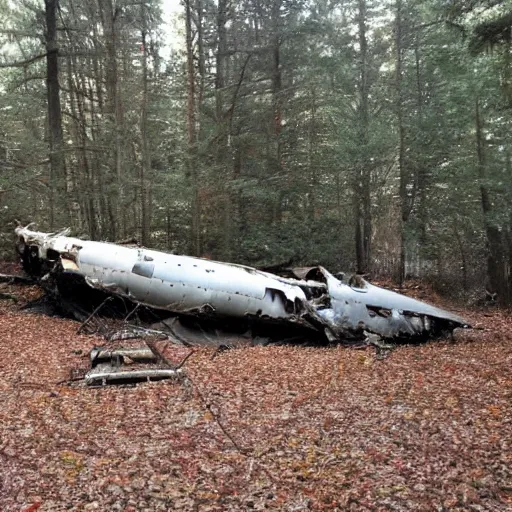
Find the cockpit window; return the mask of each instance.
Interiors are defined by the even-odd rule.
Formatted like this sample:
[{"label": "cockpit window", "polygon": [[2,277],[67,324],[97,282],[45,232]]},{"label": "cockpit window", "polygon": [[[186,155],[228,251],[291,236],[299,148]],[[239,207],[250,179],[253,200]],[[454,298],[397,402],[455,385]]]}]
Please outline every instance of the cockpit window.
[{"label": "cockpit window", "polygon": [[153,277],[154,269],[154,263],[150,263],[145,261],[143,262],[136,262],[132,269],[132,273],[139,275],[143,277],[149,278]]},{"label": "cockpit window", "polygon": [[351,288],[359,290],[366,290],[367,288],[367,284],[365,280],[359,275],[357,274],[353,274],[348,280],[348,284]]}]

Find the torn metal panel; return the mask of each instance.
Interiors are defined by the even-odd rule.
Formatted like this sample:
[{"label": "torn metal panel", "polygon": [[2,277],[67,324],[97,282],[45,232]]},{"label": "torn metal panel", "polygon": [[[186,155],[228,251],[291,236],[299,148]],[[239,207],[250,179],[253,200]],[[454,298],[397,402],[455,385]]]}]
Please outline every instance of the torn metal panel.
[{"label": "torn metal panel", "polygon": [[434,328],[435,321],[443,323],[448,327],[452,324],[456,326],[468,325],[466,321],[460,317],[449,312],[412,298],[373,285],[358,276],[347,279],[339,280],[322,267],[316,267],[309,272],[316,274],[316,279],[323,279],[327,286],[331,306],[317,309],[317,313],[329,324],[331,328],[338,336],[342,336],[345,331],[356,331],[361,328],[386,338],[416,336],[431,332]]},{"label": "torn metal panel", "polygon": [[[305,293],[301,288],[275,276],[244,266],[220,263],[186,256],[179,256],[145,249],[125,247],[107,243],[85,241],[60,235],[51,235],[18,228],[16,232],[24,242],[22,246],[25,266],[31,272],[31,265],[39,269],[42,263],[55,262],[58,254],[68,260],[71,254],[78,269],[66,268],[64,272],[81,274],[91,287],[101,289],[151,307],[186,314],[212,314],[233,317],[251,316],[272,319],[284,318],[300,323],[304,322],[300,315],[308,309]],[[35,261],[35,251],[40,261]]]},{"label": "torn metal panel", "polygon": [[[297,330],[307,336],[317,335],[328,341],[341,341],[364,338],[368,332],[387,338],[425,337],[468,324],[462,318],[417,300],[374,286],[357,276],[332,275],[322,267],[288,269],[284,277],[244,266],[217,262],[191,257],[174,255],[147,249],[129,247],[68,237],[67,233],[49,234],[18,227],[16,231],[19,238],[18,247],[27,272],[36,275],[80,276],[91,288],[147,306],[155,310],[166,311],[181,318],[193,318],[216,321],[245,321],[243,329],[272,324],[277,331],[281,327]],[[293,337],[296,333],[291,331],[284,337]]]}]

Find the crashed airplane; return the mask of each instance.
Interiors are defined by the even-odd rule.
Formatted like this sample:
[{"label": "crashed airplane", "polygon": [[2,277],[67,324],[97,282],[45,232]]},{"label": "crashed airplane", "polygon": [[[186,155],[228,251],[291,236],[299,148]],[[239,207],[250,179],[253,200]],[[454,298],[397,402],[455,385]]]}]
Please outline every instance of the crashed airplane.
[{"label": "crashed airplane", "polygon": [[[217,337],[221,331],[251,332],[254,340],[262,331],[286,339],[299,337],[328,343],[362,341],[372,334],[387,340],[427,339],[469,325],[464,319],[447,311],[371,284],[358,276],[333,275],[321,266],[288,270],[284,277],[245,266],[165,253],[149,249],[71,238],[67,231],[55,234],[34,231],[21,227],[15,230],[18,238],[17,247],[26,272],[44,282],[52,282],[55,290],[64,300],[72,295],[75,301],[79,296],[84,304],[91,299],[86,290],[93,291],[103,297],[110,296],[150,308],[177,338],[195,339],[190,326],[205,322],[195,331],[210,340],[212,331]],[[89,313],[97,303],[97,299],[89,304]]]}]

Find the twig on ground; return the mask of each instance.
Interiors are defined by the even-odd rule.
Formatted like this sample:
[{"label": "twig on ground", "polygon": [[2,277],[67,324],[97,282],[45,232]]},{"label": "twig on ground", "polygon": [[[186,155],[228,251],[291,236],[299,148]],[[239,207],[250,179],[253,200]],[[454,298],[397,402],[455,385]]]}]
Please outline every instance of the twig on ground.
[{"label": "twig on ground", "polygon": [[139,308],[141,304],[139,302],[125,317],[123,320],[123,322],[127,322],[127,321]]},{"label": "twig on ground", "polygon": [[[237,451],[242,455],[250,459],[251,463],[252,464],[256,463],[258,466],[267,476],[273,483],[277,482],[278,480],[268,469],[263,463],[257,461],[264,453],[257,455],[255,454],[253,449],[242,447],[238,442],[231,434],[223,424],[220,418],[220,413],[213,410],[212,406],[206,398],[196,383],[192,379],[189,375],[187,379],[195,389],[203,405],[210,414],[219,428],[228,439]],[[188,358],[192,354],[189,354]]]},{"label": "twig on ground", "polygon": [[210,358],[210,360],[212,360],[218,356],[216,355],[218,355],[223,352],[230,349],[230,347],[226,345],[222,344],[218,346]]},{"label": "twig on ground", "polygon": [[185,363],[195,352],[195,350],[191,350],[179,364],[176,368],[177,369],[179,369],[183,367]]},{"label": "twig on ground", "polygon": [[113,297],[109,296],[96,308],[94,310],[86,319],[80,326],[77,331],[77,334],[80,334],[93,317],[99,312],[106,303],[113,299]]}]

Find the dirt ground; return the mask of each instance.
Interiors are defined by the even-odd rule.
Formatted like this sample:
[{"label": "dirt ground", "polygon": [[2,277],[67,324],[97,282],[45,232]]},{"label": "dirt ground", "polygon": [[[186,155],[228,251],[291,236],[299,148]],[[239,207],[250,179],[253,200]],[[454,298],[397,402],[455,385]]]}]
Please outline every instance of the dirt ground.
[{"label": "dirt ground", "polygon": [[[93,336],[77,335],[77,322],[19,312],[19,305],[8,299],[0,302],[0,511],[175,511],[307,510],[488,511],[512,511],[512,321],[505,312],[456,310],[481,329],[471,341],[441,340],[420,345],[399,347],[386,359],[378,360],[373,349],[266,347],[236,349],[214,354],[214,349],[200,349],[184,364],[188,380],[140,384],[135,387],[86,388],[82,385],[63,383],[75,369],[88,366],[88,350],[104,341]],[[38,293],[36,288],[3,287],[1,291],[21,295],[21,301]],[[408,290],[423,299],[429,293],[416,284]]]}]

